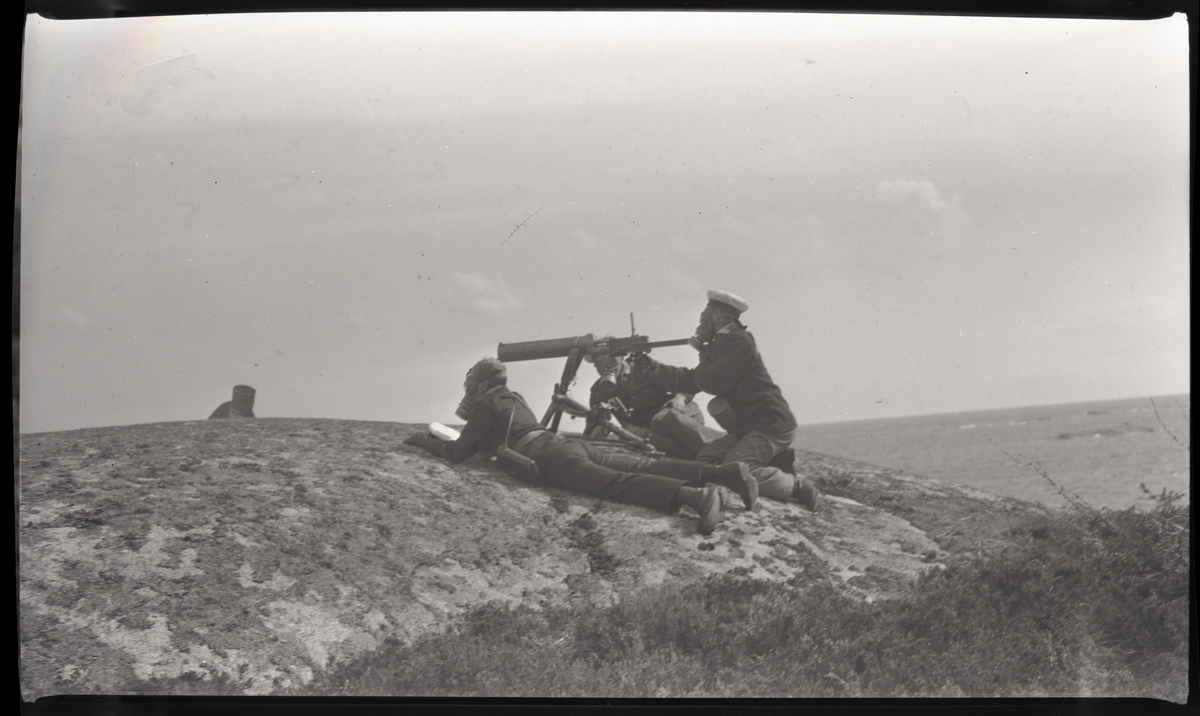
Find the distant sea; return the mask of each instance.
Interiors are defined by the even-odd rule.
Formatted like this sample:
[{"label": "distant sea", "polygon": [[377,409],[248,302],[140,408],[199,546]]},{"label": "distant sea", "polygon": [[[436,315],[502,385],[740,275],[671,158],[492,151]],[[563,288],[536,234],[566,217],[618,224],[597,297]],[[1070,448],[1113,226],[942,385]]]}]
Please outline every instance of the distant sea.
[{"label": "distant sea", "polygon": [[1067,503],[1045,479],[1016,461],[1036,463],[1056,482],[1097,508],[1123,509],[1131,506],[1148,507],[1153,503],[1138,485],[1143,484],[1154,495],[1165,489],[1190,495],[1190,450],[1190,400],[1190,394],[1154,397],[1158,418],[1149,398],[1050,405],[799,426],[796,448],[844,457],[968,486],[996,494],[1057,507]]}]

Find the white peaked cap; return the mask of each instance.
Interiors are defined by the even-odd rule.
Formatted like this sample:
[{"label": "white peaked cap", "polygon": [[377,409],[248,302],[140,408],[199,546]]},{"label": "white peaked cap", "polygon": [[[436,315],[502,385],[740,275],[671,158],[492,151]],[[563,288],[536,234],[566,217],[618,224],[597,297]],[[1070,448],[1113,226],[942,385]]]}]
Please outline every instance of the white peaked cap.
[{"label": "white peaked cap", "polygon": [[709,290],[706,295],[710,302],[721,304],[721,307],[731,309],[739,314],[745,312],[749,307],[748,303],[740,297],[728,292],[717,290]]}]

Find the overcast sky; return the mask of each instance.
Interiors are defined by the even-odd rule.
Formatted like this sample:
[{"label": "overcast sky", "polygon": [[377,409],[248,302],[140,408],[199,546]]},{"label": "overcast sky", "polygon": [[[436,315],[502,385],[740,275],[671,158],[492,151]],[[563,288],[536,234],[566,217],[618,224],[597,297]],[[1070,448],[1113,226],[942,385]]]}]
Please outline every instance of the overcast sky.
[{"label": "overcast sky", "polygon": [[[1189,391],[1188,42],[1185,18],[1139,21],[708,13],[239,15],[55,21],[29,17],[23,86],[21,432],[206,418],[239,382],[256,387],[258,416],[453,423],[464,371],[503,342],[629,331],[629,313],[652,340],[689,337],[710,287],[732,291],[750,302],[744,320],[801,424]],[[541,411],[564,364],[559,359],[510,365],[510,384]],[[695,366],[695,352],[683,347],[655,351],[663,362]],[[585,365],[573,395],[584,397],[595,373]]]}]

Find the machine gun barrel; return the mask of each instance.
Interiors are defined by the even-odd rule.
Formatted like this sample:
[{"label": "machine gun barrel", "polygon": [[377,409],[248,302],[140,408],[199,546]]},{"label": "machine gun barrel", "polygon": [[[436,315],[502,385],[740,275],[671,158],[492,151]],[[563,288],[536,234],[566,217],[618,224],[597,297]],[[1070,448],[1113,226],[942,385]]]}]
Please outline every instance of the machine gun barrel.
[{"label": "machine gun barrel", "polygon": [[595,339],[592,334],[572,337],[512,343],[499,343],[497,350],[497,358],[504,363],[565,357],[569,357],[573,350],[579,350],[581,355],[624,355],[631,353],[648,351],[654,348],[686,345],[689,339],[677,339],[652,342],[645,336]]},{"label": "machine gun barrel", "polygon": [[583,353],[587,353],[594,342],[592,334],[566,338],[531,341],[505,344],[500,342],[497,349],[497,358],[503,362],[515,362],[519,361],[569,357],[572,350],[578,349]]}]

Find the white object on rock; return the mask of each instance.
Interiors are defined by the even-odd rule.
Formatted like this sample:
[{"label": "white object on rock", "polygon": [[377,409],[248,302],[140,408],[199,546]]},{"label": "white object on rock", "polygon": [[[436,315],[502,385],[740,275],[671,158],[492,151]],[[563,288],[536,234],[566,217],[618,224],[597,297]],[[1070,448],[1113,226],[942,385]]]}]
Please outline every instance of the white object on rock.
[{"label": "white object on rock", "polygon": [[429,434],[444,441],[452,442],[457,440],[460,436],[459,431],[439,423],[434,422],[429,425],[428,430]]}]

